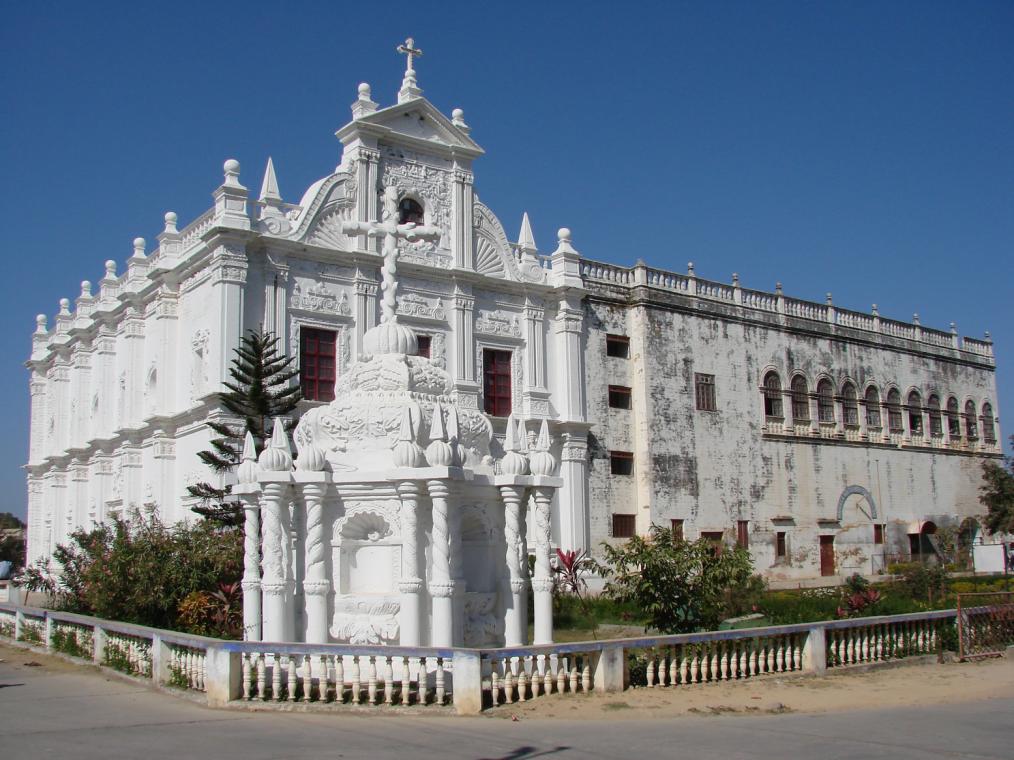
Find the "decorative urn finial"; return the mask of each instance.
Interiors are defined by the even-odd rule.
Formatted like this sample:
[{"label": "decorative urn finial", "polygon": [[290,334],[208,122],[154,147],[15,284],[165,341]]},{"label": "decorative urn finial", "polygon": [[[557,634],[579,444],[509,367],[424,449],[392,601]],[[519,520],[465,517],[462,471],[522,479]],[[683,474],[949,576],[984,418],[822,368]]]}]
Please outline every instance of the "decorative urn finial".
[{"label": "decorative urn finial", "polygon": [[550,452],[550,438],[547,420],[543,418],[538,438],[536,442],[536,451],[530,458],[531,473],[534,475],[549,476],[553,473],[556,467],[556,460]]},{"label": "decorative urn finial", "polygon": [[447,435],[443,420],[443,409],[438,401],[434,406],[430,435],[431,441],[426,450],[426,459],[430,466],[439,467],[451,466],[454,458],[453,451],[447,440]]},{"label": "decorative urn finial", "polygon": [[399,437],[392,450],[394,466],[416,468],[425,466],[426,460],[423,450],[416,440],[411,406],[405,406],[402,411],[402,417]]},{"label": "decorative urn finial", "polygon": [[237,475],[238,482],[242,484],[249,484],[257,482],[259,471],[257,461],[255,440],[251,432],[247,430],[244,440],[244,445],[242,455],[242,461],[238,468]]},{"label": "decorative urn finial", "polygon": [[284,421],[280,418],[275,418],[273,428],[271,440],[268,446],[262,451],[258,461],[262,470],[270,472],[285,472],[292,469],[292,458],[287,435],[284,429]]},{"label": "decorative urn finial", "polygon": [[514,419],[512,415],[508,417],[504,446],[505,453],[499,464],[500,474],[521,476],[528,474],[528,459],[523,454],[519,453],[516,438],[516,428]]}]

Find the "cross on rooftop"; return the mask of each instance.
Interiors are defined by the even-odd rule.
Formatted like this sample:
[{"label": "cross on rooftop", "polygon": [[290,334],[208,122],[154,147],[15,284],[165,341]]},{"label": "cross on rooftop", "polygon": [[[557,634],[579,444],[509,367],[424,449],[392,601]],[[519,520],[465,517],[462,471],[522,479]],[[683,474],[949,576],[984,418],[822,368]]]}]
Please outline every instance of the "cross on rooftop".
[{"label": "cross on rooftop", "polygon": [[398,53],[407,55],[406,74],[414,71],[413,58],[423,56],[423,50],[414,47],[414,38],[408,37],[403,45],[399,45],[396,49]]}]

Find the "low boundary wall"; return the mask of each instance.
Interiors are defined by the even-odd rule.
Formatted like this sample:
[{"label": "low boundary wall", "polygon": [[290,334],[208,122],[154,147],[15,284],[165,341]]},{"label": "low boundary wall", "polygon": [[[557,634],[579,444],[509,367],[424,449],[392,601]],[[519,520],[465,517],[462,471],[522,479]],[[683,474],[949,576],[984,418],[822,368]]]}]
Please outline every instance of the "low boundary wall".
[{"label": "low boundary wall", "polygon": [[182,690],[203,697],[210,707],[268,706],[307,703],[429,709],[452,706],[459,714],[475,714],[492,706],[550,695],[621,691],[631,686],[691,688],[709,682],[743,680],[793,672],[819,674],[835,669],[937,653],[942,658],[944,636],[955,629],[956,610],[849,619],[760,628],[491,649],[367,646],[220,640],[57,611],[0,603],[0,637],[106,667],[164,688]]}]

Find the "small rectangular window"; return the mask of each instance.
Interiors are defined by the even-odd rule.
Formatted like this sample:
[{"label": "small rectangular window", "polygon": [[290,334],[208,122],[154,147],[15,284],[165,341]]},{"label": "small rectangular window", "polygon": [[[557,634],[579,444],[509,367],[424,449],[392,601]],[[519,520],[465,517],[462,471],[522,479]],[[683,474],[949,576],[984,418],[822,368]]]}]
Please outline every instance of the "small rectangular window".
[{"label": "small rectangular window", "polygon": [[483,349],[483,395],[484,411],[488,414],[495,417],[508,417],[511,412],[511,364],[512,352],[507,350]]},{"label": "small rectangular window", "polygon": [[621,451],[610,451],[610,470],[612,475],[632,475],[634,462],[633,453]]},{"label": "small rectangular window", "polygon": [[737,546],[745,549],[749,548],[749,521],[741,520],[737,522]]},{"label": "small rectangular window", "polygon": [[713,543],[713,552],[715,556],[720,555],[723,547],[723,531],[701,531],[701,538]]},{"label": "small rectangular window", "polygon": [[606,335],[606,350],[607,356],[625,359],[629,359],[629,337],[620,335]]},{"label": "small rectangular window", "polygon": [[786,532],[780,531],[776,533],[776,560],[785,560],[787,557],[787,553]]},{"label": "small rectangular window", "polygon": [[431,350],[432,336],[418,335],[417,340],[418,346],[417,355],[421,357],[431,358]]},{"label": "small rectangular window", "polygon": [[299,330],[300,344],[300,382],[303,398],[312,401],[333,401],[336,376],[336,331],[301,326]]},{"label": "small rectangular window", "polygon": [[680,541],[684,540],[684,519],[671,519],[671,531],[674,540]]},{"label": "small rectangular window", "polygon": [[697,410],[710,411],[717,411],[717,406],[715,388],[715,376],[711,374],[695,373],[695,388],[696,406]]},{"label": "small rectangular window", "polygon": [[609,385],[608,390],[608,395],[609,407],[621,409],[631,409],[631,390],[629,387]]},{"label": "small rectangular window", "polygon": [[615,538],[629,538],[634,537],[636,530],[636,515],[614,514],[612,517],[612,536]]},{"label": "small rectangular window", "polygon": [[874,524],[874,544],[879,545],[884,544],[884,524]]}]

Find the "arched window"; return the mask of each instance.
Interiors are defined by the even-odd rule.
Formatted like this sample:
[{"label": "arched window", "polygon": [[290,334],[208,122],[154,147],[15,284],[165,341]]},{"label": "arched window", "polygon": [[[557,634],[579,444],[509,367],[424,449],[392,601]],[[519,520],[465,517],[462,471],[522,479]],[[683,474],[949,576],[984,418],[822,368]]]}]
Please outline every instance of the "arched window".
[{"label": "arched window", "polygon": [[844,425],[851,427],[858,427],[859,423],[859,415],[857,394],[855,386],[850,382],[846,382],[842,391],[842,401],[843,421]]},{"label": "arched window", "polygon": [[943,431],[941,409],[939,396],[935,394],[931,394],[928,400],[929,420],[930,431],[931,435],[937,437],[942,436]]},{"label": "arched window", "polygon": [[808,385],[805,377],[801,375],[797,375],[792,378],[791,385],[792,415],[794,423],[806,423],[810,420]]},{"label": "arched window", "polygon": [[819,381],[817,386],[818,418],[818,422],[829,422],[833,423],[835,421],[833,391],[831,383],[828,379],[824,378]]},{"label": "arched window", "polygon": [[424,212],[422,206],[415,200],[411,198],[403,198],[399,204],[399,224],[414,223],[420,225],[424,224]]},{"label": "arched window", "polygon": [[891,433],[900,433],[904,432],[902,417],[901,402],[900,392],[896,388],[892,388],[888,393],[887,400],[889,429]]},{"label": "arched window", "polygon": [[978,437],[978,433],[976,419],[976,410],[973,402],[970,400],[966,402],[964,412],[965,420],[966,436],[968,440],[976,440]]},{"label": "arched window", "polygon": [[948,427],[949,438],[956,439],[960,438],[959,406],[956,398],[952,396],[948,399],[946,412]]},{"label": "arched window", "polygon": [[881,426],[880,399],[878,390],[874,385],[867,388],[865,395],[867,425],[869,429],[875,429],[879,430]]},{"label": "arched window", "polygon": [[923,433],[922,410],[922,403],[920,394],[916,391],[912,391],[908,396],[907,402],[909,422],[909,428],[912,435],[917,435],[921,436]]},{"label": "arched window", "polygon": [[996,444],[996,436],[993,411],[991,406],[988,402],[983,404],[982,409],[982,420],[983,440],[987,443],[992,444]]},{"label": "arched window", "polygon": [[780,379],[778,375],[775,371],[770,371],[765,375],[764,382],[764,394],[765,416],[771,418],[783,419],[783,414]]}]

